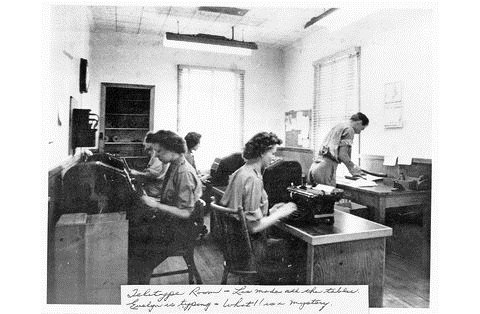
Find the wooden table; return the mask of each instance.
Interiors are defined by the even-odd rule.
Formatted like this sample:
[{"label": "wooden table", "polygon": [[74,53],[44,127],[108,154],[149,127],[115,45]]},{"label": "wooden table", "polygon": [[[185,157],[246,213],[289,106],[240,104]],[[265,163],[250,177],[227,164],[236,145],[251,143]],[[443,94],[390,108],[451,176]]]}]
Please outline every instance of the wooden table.
[{"label": "wooden table", "polygon": [[383,307],[383,291],[384,281],[386,237],[392,236],[392,228],[343,212],[335,210],[334,215],[335,221],[333,225],[321,224],[310,226],[296,226],[281,222],[275,226],[307,243],[306,285],[369,285],[369,307]]},{"label": "wooden table", "polygon": [[431,190],[415,191],[400,191],[384,184],[380,183],[373,187],[355,187],[341,183],[337,183],[337,187],[344,190],[344,198],[348,199],[354,202],[367,206],[374,211],[374,220],[379,223],[384,224],[385,222],[385,215],[387,207],[388,208],[410,206],[414,205],[431,204]]},{"label": "wooden table", "polygon": [[[334,225],[322,224],[301,227],[281,222],[277,223],[276,227],[306,243],[306,284],[311,285],[369,285],[369,301],[370,307],[382,307],[385,263],[385,238],[392,235],[392,229],[382,225],[350,214],[335,210],[334,215]],[[212,187],[212,193],[218,200],[223,195],[224,187]]]}]

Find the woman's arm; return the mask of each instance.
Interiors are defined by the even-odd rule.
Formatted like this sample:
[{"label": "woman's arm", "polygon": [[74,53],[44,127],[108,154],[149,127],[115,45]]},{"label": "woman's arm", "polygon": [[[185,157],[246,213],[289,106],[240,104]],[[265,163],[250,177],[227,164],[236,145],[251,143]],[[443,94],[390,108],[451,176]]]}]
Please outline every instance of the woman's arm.
[{"label": "woman's arm", "polygon": [[268,200],[264,199],[265,203],[261,203],[263,193],[264,193],[262,181],[251,178],[245,183],[243,199],[243,208],[245,212],[248,230],[252,233],[257,233],[267,229],[278,222],[282,218],[286,217],[297,209],[295,203],[277,204],[271,207],[273,210],[269,216],[264,216],[262,212],[262,208],[268,207]]},{"label": "woman's arm", "polygon": [[153,209],[156,210],[166,213],[178,218],[183,219],[189,219],[193,210],[193,206],[192,208],[183,208],[181,209],[177,207],[160,203],[157,199],[152,197],[146,196],[141,196],[141,200],[148,206]]},{"label": "woman's arm", "polygon": [[288,217],[292,213],[298,208],[295,203],[290,202],[286,204],[277,204],[272,207],[278,206],[269,216],[265,216],[260,219],[256,221],[247,221],[247,227],[251,233],[257,233],[267,229],[277,223],[280,219]]},{"label": "woman's arm", "polygon": [[[175,174],[174,186],[167,185],[167,189],[174,189],[176,195],[168,203],[172,205],[161,203],[155,198],[144,196],[140,197],[144,203],[154,209],[181,219],[189,219],[195,206],[196,201],[201,197],[201,186],[198,179],[194,173],[183,171]],[[168,182],[163,183],[168,185]],[[164,191],[168,194],[167,190]]]}]

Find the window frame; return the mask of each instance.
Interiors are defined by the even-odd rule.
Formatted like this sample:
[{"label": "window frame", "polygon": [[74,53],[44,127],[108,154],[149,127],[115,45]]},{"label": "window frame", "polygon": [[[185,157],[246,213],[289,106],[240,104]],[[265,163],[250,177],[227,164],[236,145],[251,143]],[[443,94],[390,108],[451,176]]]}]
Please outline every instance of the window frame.
[{"label": "window frame", "polygon": [[[360,77],[361,47],[357,46],[342,50],[313,62],[314,72],[313,106],[312,111],[312,138],[311,147],[314,153],[314,156],[317,156],[322,141],[326,134],[320,134],[321,130],[319,124],[322,120],[321,114],[320,91],[321,86],[319,86],[322,73],[321,72],[322,68],[333,64],[331,63],[342,61],[351,58],[356,58],[356,67],[354,75],[355,75],[354,79],[357,85],[353,87],[354,95],[356,90],[356,105],[355,105],[340,113],[335,117],[341,117],[334,123],[340,123],[349,119],[352,114],[361,111],[361,95],[360,90],[361,86]],[[357,136],[353,146],[358,146],[356,151],[351,151],[358,157],[354,160],[354,156],[352,156],[352,161],[360,165],[360,135]]]},{"label": "window frame", "polygon": [[[177,133],[184,132],[186,131],[181,129],[183,127],[181,119],[182,119],[182,77],[183,71],[192,69],[193,70],[215,71],[232,73],[236,75],[235,84],[239,84],[237,89],[238,93],[235,97],[238,105],[238,115],[239,131],[237,145],[239,152],[243,146],[244,131],[245,109],[245,70],[210,66],[179,64],[177,66]],[[225,156],[217,156],[221,158]]]}]

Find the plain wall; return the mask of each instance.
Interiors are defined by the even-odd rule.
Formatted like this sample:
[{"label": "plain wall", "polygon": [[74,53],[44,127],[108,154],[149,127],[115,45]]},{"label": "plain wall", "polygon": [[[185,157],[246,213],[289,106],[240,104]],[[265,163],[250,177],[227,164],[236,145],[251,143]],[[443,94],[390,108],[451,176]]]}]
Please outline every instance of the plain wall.
[{"label": "plain wall", "polygon": [[[283,115],[275,112],[284,112],[284,88],[282,51],[277,49],[269,49],[261,46],[249,56],[240,56],[167,48],[163,47],[161,41],[162,37],[158,36],[92,33],[91,47],[92,51],[91,64],[92,78],[88,95],[88,104],[93,111],[99,111],[100,101],[100,87],[102,82],[155,85],[154,130],[163,129],[177,130],[177,65],[180,64],[245,70],[245,96],[244,139],[247,140],[258,131],[271,131],[280,134],[284,134],[284,126]],[[221,119],[213,115],[210,121],[204,121],[215,127],[215,119]]]},{"label": "plain wall", "polygon": [[[287,49],[285,53],[285,102],[288,110],[300,110],[313,108],[313,96],[314,78],[313,62],[345,49],[356,46],[361,46],[360,69],[360,110],[370,118],[370,124],[361,135],[360,150],[361,154],[407,156],[422,158],[432,158],[432,124],[433,90],[431,81],[435,79],[436,67],[436,31],[433,11],[425,9],[384,9],[364,18],[350,26],[333,33],[320,29]],[[398,81],[403,82],[404,87],[403,98],[403,113],[404,127],[395,129],[385,129],[384,124],[384,84]]]},{"label": "plain wall", "polygon": [[[184,64],[245,70],[245,109],[244,140],[248,140],[256,132],[265,130],[274,132],[284,139],[285,135],[284,116],[286,111],[308,109],[313,107],[313,62],[341,50],[354,46],[361,46],[361,110],[369,116],[371,124],[361,135],[361,153],[375,155],[395,154],[423,158],[432,158],[432,96],[434,92],[431,81],[435,79],[436,32],[433,11],[417,9],[385,9],[365,18],[354,24],[334,33],[318,30],[284,51],[262,47],[249,57],[180,50],[163,47],[160,36],[90,33],[88,23],[90,11],[84,6],[51,6],[50,73],[47,77],[52,85],[51,100],[45,107],[44,116],[47,126],[48,167],[56,166],[68,157],[69,117],[69,105],[70,95],[76,99],[79,108],[88,108],[99,114],[101,82],[155,85],[155,100],[154,129],[176,129],[177,111],[177,64]],[[404,84],[404,127],[399,129],[385,129],[383,123],[383,106],[384,84],[401,80]],[[88,58],[91,81],[88,93],[80,94],[78,88],[80,58]],[[211,122],[213,127],[216,116],[212,118]]]},{"label": "plain wall", "polygon": [[42,115],[46,137],[42,139],[47,149],[45,163],[50,169],[58,165],[67,159],[69,155],[70,105],[70,95],[77,101],[77,108],[87,108],[85,94],[81,94],[79,90],[79,74],[80,58],[90,59],[90,54],[89,12],[85,6],[70,6],[56,5],[46,7],[44,13],[51,20],[49,34],[48,58],[50,72],[42,77],[48,81],[51,90],[43,92],[48,94],[48,102],[42,105]]}]

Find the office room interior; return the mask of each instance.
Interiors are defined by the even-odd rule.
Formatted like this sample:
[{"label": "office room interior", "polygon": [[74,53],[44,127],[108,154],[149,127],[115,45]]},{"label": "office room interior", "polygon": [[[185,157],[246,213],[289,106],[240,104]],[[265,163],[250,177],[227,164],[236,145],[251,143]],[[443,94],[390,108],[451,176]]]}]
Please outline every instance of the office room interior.
[{"label": "office room interior", "polygon": [[[198,171],[207,176],[228,155],[241,152],[246,142],[259,132],[273,132],[282,140],[273,163],[294,162],[300,166],[302,186],[326,132],[335,124],[347,121],[353,113],[362,112],[369,118],[369,124],[352,142],[352,162],[378,176],[365,181],[374,182],[375,186],[361,186],[360,179],[353,180],[342,164],[337,171],[337,187],[344,194],[332,204],[333,225],[317,221],[312,234],[298,237],[297,226],[282,222],[278,229],[297,238],[310,254],[298,285],[369,285],[369,301],[372,308],[431,308],[431,200],[433,144],[434,84],[437,62],[437,22],[434,7],[338,7],[302,6],[237,7],[237,16],[230,7],[154,6],[49,5],[43,9],[49,20],[49,105],[44,105],[43,120],[49,128],[44,141],[48,165],[48,225],[46,304],[120,304],[120,285],[127,285],[128,243],[128,219],[113,210],[86,214],[65,208],[65,177],[70,170],[96,156],[104,163],[105,153],[126,162],[129,169],[144,170],[147,161],[142,142],[147,131],[170,130],[183,137],[191,131],[201,133],[200,147],[194,153]],[[221,285],[224,268],[224,253],[212,213],[207,201],[204,221],[207,231],[195,239],[194,259],[202,284]],[[253,42],[259,47],[246,55],[166,47],[165,34],[206,34],[226,37],[224,41]],[[63,246],[75,234],[103,220],[110,221],[104,226],[114,231],[81,234],[83,244],[70,251]],[[150,285],[189,285],[189,273],[151,278]],[[77,137],[73,113],[86,113],[89,125],[84,142]],[[156,272],[174,271],[185,266],[182,256],[172,256],[157,266]],[[141,103],[142,109],[131,108],[121,114],[131,117],[146,115],[145,119],[112,118],[123,104],[132,106],[131,96]],[[329,109],[321,106],[327,88],[344,101]],[[209,186],[202,191],[219,199],[226,186]],[[227,284],[245,282],[241,275],[229,274]],[[321,236],[332,234],[339,239],[325,244]],[[113,128],[138,128],[136,135]],[[336,74],[343,71],[347,79],[337,79]],[[84,229],[78,229],[80,220],[85,221]],[[102,243],[92,248],[88,248],[89,243]],[[340,224],[356,226],[342,229]]]}]

